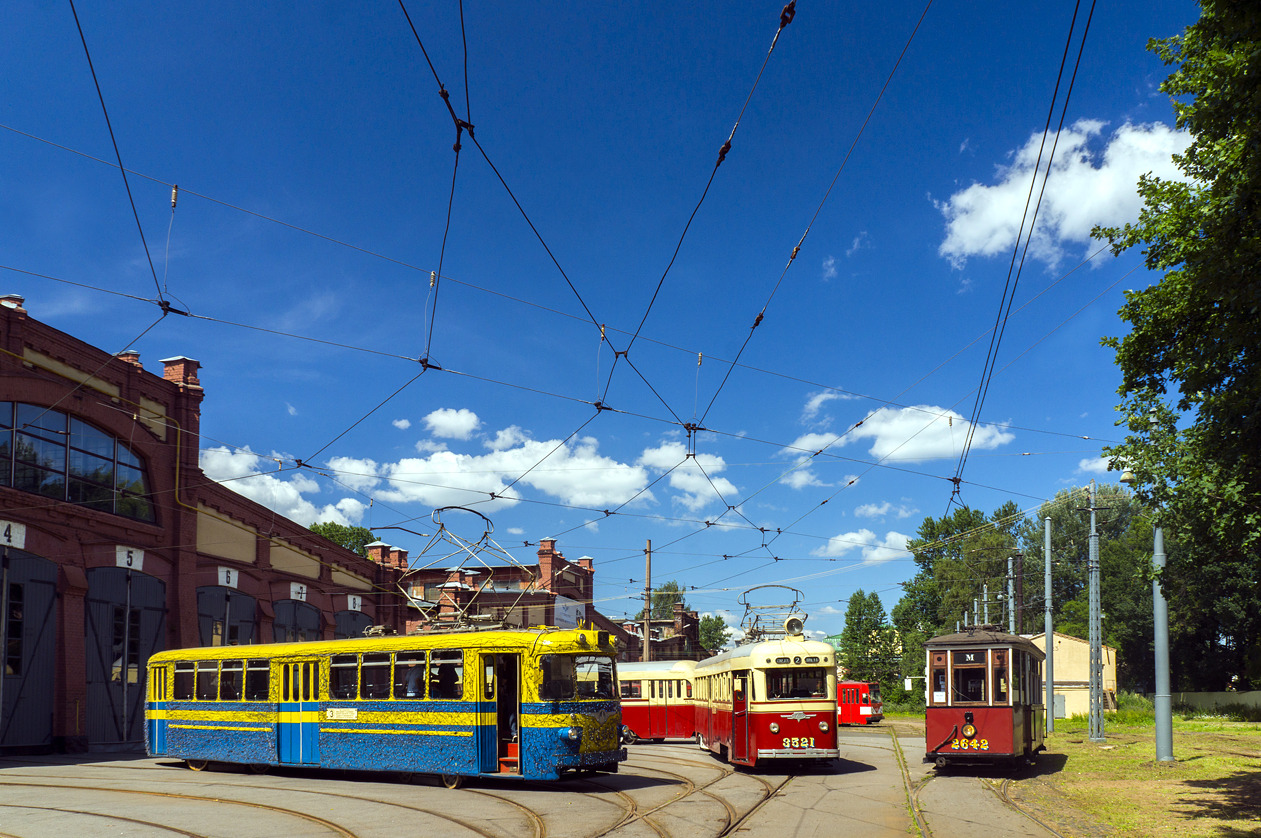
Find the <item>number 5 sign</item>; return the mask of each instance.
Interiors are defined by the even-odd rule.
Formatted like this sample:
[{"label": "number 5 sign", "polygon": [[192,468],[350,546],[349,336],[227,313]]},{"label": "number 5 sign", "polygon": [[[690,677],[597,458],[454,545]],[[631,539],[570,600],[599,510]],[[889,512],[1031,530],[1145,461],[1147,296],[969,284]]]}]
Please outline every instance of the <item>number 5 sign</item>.
[{"label": "number 5 sign", "polygon": [[116,545],[116,566],[125,568],[139,570],[143,570],[144,551],[140,549],[120,545]]}]

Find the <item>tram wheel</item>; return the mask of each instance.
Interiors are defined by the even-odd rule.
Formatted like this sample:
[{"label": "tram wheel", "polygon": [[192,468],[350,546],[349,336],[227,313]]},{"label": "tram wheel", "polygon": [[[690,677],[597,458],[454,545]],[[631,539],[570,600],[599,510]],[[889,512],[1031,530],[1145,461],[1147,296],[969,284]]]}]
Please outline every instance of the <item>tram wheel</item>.
[{"label": "tram wheel", "polygon": [[209,766],[209,760],[186,760],[186,767],[193,771],[203,771]]},{"label": "tram wheel", "polygon": [[630,745],[635,744],[638,740],[638,738],[634,731],[633,731],[628,728],[624,731],[622,739],[624,744]]},{"label": "tram wheel", "polygon": [[947,764],[945,757],[937,756],[935,762],[935,767],[940,770],[945,768]]},{"label": "tram wheel", "polygon": [[449,789],[455,789],[459,788],[463,785],[464,779],[463,775],[445,773],[440,775],[440,781],[442,786]]}]

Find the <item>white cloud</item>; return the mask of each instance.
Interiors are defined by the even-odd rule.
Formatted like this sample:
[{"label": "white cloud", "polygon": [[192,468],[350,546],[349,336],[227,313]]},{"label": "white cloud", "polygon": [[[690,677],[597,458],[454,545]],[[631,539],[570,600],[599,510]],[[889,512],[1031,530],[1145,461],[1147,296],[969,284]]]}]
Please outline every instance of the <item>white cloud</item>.
[{"label": "white cloud", "polygon": [[823,261],[822,268],[822,277],[825,281],[837,277],[836,261],[834,256],[829,256]]},{"label": "white cloud", "polygon": [[1076,473],[1081,474],[1106,474],[1109,470],[1110,458],[1087,458],[1079,461]]},{"label": "white cloud", "polygon": [[910,536],[892,531],[888,532],[883,538],[878,537],[872,530],[864,529],[835,536],[829,539],[826,545],[811,551],[812,555],[824,557],[838,557],[846,555],[855,550],[860,551],[863,565],[879,565],[898,558],[905,558],[908,554],[906,549]]},{"label": "white cloud", "polygon": [[420,453],[425,454],[434,453],[448,450],[448,444],[431,440],[419,440],[414,445],[415,450]]},{"label": "white cloud", "polygon": [[[794,489],[801,489],[812,486],[819,487],[830,485],[825,483],[810,469],[803,466],[799,467],[787,473],[780,478],[780,483]],[[798,463],[805,462],[803,457]]]},{"label": "white cloud", "polygon": [[320,485],[308,474],[301,471],[284,473],[290,475],[286,480],[276,474],[265,473],[262,469],[275,470],[277,459],[290,459],[274,453],[272,458],[264,458],[247,448],[232,450],[222,446],[203,450],[199,454],[201,468],[209,478],[303,526],[318,521],[354,525],[360,522],[365,507],[359,501],[347,498],[332,504],[317,506],[302,496],[320,492]]},{"label": "white cloud", "polygon": [[390,423],[396,428],[403,430],[408,430],[411,426],[411,422],[407,419],[403,418],[394,420]]},{"label": "white cloud", "polygon": [[674,501],[693,513],[697,513],[713,502],[731,502],[738,493],[737,487],[727,479],[716,475],[726,469],[725,460],[719,456],[699,453],[689,459],[685,445],[681,442],[667,441],[654,448],[645,449],[637,463],[641,466],[659,471],[665,471],[674,467],[668,479],[669,485],[682,493],[674,496]]},{"label": "white cloud", "polygon": [[880,504],[864,504],[857,507],[854,512],[857,517],[874,518],[883,518],[892,516],[898,519],[904,519],[918,513],[918,509],[913,508],[904,504],[895,506],[888,500]]},{"label": "white cloud", "polygon": [[[834,447],[844,446],[856,440],[872,439],[869,454],[878,459],[889,458],[900,461],[917,461],[958,456],[966,440],[970,424],[963,416],[949,409],[927,405],[899,408],[882,408],[870,414],[857,426],[849,430]],[[972,450],[991,450],[1014,440],[1014,434],[1001,425],[979,425],[975,430],[971,443]],[[795,447],[816,447],[815,439],[824,435],[805,435],[794,443]]]},{"label": "white cloud", "polygon": [[[1090,148],[1092,140],[1101,134],[1105,123],[1082,119],[1061,133],[1030,246],[1030,254],[1051,267],[1057,264],[1069,242],[1088,246],[1090,229],[1096,225],[1118,225],[1137,220],[1142,203],[1136,190],[1139,176],[1148,172],[1165,179],[1183,179],[1171,158],[1189,145],[1189,135],[1162,124],[1124,124],[1109,137],[1102,151]],[[1042,136],[1035,133],[1025,145],[1014,153],[1011,165],[999,167],[997,183],[990,185],[976,183],[952,195],[947,202],[936,204],[946,218],[946,236],[938,251],[960,269],[970,256],[993,256],[1012,252],[1019,229]],[[1040,175],[1034,188],[1035,199],[1043,179]],[[1043,155],[1043,173],[1049,143]]]},{"label": "white cloud", "polygon": [[800,421],[805,425],[815,421],[824,405],[829,402],[834,400],[847,399],[848,397],[839,393],[831,391],[823,391],[809,395],[803,409]]},{"label": "white cloud", "polygon": [[862,231],[854,238],[851,247],[846,252],[846,257],[851,258],[858,250],[870,248],[868,231]]},{"label": "white cloud", "polygon": [[362,459],[347,457],[332,457],[326,462],[335,475],[338,481],[354,491],[366,491],[375,487],[380,481],[378,474],[378,465],[373,459]]},{"label": "white cloud", "polygon": [[298,413],[298,409],[286,401],[286,409],[289,416],[296,416]]},{"label": "white cloud", "polygon": [[498,451],[508,449],[528,442],[529,438],[522,429],[514,425],[498,431],[493,439],[484,442],[485,447]]},{"label": "white cloud", "polygon": [[480,425],[480,421],[475,413],[467,409],[440,408],[430,413],[424,417],[424,421],[431,434],[438,437],[467,440]]},{"label": "white cloud", "polygon": [[[408,458],[378,467],[378,473],[388,481],[376,496],[387,502],[415,502],[433,506],[462,505],[481,500],[480,509],[493,509],[513,505],[519,501],[520,493],[507,483],[520,478],[516,486],[529,486],[570,505],[605,508],[624,503],[647,484],[647,473],[644,468],[619,462],[598,453],[598,441],[591,437],[581,437],[562,445],[560,440],[535,441],[527,439],[518,446],[475,455],[440,450],[422,458]],[[645,492],[636,502],[646,502],[652,499],[651,492]],[[498,497],[486,504],[492,493]]]}]

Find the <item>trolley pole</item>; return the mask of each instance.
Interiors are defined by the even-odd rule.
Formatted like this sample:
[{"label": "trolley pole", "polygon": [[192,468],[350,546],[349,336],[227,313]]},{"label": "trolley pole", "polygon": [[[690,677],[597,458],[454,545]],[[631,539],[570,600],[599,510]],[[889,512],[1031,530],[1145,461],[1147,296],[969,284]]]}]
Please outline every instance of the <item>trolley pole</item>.
[{"label": "trolley pole", "polygon": [[644,597],[645,603],[643,633],[643,644],[641,660],[647,663],[650,659],[650,630],[652,606],[651,597],[651,539],[647,540],[645,553],[646,557],[645,588]]},{"label": "trolley pole", "polygon": [[1096,516],[1096,485],[1092,478],[1090,485],[1090,526],[1088,568],[1089,580],[1089,691],[1089,740],[1093,742],[1105,742],[1102,708],[1103,693],[1102,674],[1102,628],[1100,594],[1099,541]]},{"label": "trolley pole", "polygon": [[1054,669],[1053,665],[1054,649],[1054,638],[1052,612],[1052,575],[1051,552],[1051,520],[1048,516],[1044,521],[1045,587],[1044,641],[1045,651],[1045,710],[1046,732],[1054,732]]}]

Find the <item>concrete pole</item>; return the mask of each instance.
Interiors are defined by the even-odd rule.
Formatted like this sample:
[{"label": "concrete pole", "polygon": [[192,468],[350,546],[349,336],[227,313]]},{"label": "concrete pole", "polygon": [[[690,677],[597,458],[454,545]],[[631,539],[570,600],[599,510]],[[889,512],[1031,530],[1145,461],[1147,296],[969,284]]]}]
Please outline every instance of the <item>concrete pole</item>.
[{"label": "concrete pole", "polygon": [[988,582],[983,584],[983,608],[984,624],[987,625],[990,623],[989,619]]},{"label": "concrete pole", "polygon": [[1093,742],[1105,742],[1102,707],[1103,699],[1100,583],[1099,576],[1099,537],[1097,529],[1096,504],[1096,485],[1092,478],[1090,485],[1090,528],[1088,566],[1089,588],[1089,740]]},{"label": "concrete pole", "polygon": [[1048,516],[1044,521],[1045,587],[1044,643],[1046,656],[1045,661],[1045,708],[1046,730],[1049,733],[1054,731],[1054,638],[1052,612],[1052,590],[1051,535],[1051,522]]},{"label": "concrete pole", "polygon": [[1168,634],[1168,615],[1167,604],[1162,591],[1159,573],[1165,567],[1166,559],[1164,549],[1162,528],[1156,526],[1154,534],[1153,566],[1157,573],[1153,583],[1154,646],[1155,658],[1155,682],[1156,692],[1154,697],[1156,754],[1158,761],[1174,761],[1172,742],[1172,723]]}]

